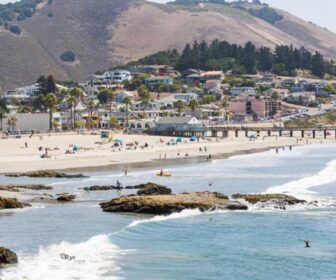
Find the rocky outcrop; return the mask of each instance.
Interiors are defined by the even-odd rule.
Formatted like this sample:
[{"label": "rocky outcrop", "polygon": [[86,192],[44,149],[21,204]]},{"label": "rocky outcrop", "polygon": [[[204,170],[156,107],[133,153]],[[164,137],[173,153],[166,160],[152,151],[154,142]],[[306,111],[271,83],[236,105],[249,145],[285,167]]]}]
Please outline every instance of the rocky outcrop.
[{"label": "rocky outcrop", "polygon": [[88,177],[81,174],[71,174],[61,173],[56,171],[50,170],[52,171],[40,171],[30,172],[18,174],[6,174],[7,177],[24,177],[43,178],[83,178]]},{"label": "rocky outcrop", "polygon": [[122,187],[120,187],[112,185],[107,185],[105,186],[95,186],[87,187],[83,188],[83,190],[88,191],[101,191],[116,190],[120,190],[124,188]]},{"label": "rocky outcrop", "polygon": [[124,196],[114,199],[109,202],[103,203],[100,204],[104,212],[124,212],[139,213],[159,215],[165,215],[182,211],[186,209],[199,209],[202,211],[208,211],[216,209],[244,210],[248,210],[247,206],[239,202],[234,201],[230,201],[228,197],[222,194],[213,192],[197,192],[193,193],[188,193],[164,195],[136,195]]},{"label": "rocky outcrop", "polygon": [[0,197],[0,210],[3,209],[14,209],[27,207],[31,206],[31,205],[24,203],[18,201],[17,199],[13,198],[8,198]]},{"label": "rocky outcrop", "polygon": [[42,185],[38,185],[39,184],[35,185],[1,185],[0,187],[0,191],[6,191],[17,192],[21,190],[21,189],[32,190],[50,190],[53,188],[51,187]]},{"label": "rocky outcrop", "polygon": [[146,183],[137,193],[137,195],[168,195],[172,193],[172,190],[164,186],[153,183]]},{"label": "rocky outcrop", "polygon": [[271,206],[278,209],[286,210],[286,206],[307,203],[305,200],[301,200],[296,198],[295,197],[283,194],[250,194],[246,195],[240,194],[234,194],[231,198],[238,199],[243,199],[248,202],[252,204],[255,204],[260,203],[264,205],[261,205],[265,207],[267,206]]},{"label": "rocky outcrop", "polygon": [[0,268],[1,268],[7,265],[16,264],[18,263],[18,259],[16,254],[10,250],[6,248],[2,247],[0,247]]},{"label": "rocky outcrop", "polygon": [[64,202],[62,203],[69,202],[70,202],[76,199],[76,196],[75,195],[64,193],[66,194],[60,194],[57,199],[58,202]]}]

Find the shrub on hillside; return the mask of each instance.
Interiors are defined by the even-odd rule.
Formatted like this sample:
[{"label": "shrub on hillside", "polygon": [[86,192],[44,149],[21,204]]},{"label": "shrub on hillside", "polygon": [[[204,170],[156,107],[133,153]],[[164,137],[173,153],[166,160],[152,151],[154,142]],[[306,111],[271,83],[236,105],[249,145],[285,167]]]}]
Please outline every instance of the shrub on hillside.
[{"label": "shrub on hillside", "polygon": [[16,26],[12,25],[14,26],[10,26],[9,29],[9,31],[15,34],[21,35],[19,34],[21,34],[21,30],[20,27]]},{"label": "shrub on hillside", "polygon": [[60,57],[62,61],[67,62],[74,62],[76,60],[76,56],[74,52],[70,51],[66,51],[68,52],[64,52]]}]

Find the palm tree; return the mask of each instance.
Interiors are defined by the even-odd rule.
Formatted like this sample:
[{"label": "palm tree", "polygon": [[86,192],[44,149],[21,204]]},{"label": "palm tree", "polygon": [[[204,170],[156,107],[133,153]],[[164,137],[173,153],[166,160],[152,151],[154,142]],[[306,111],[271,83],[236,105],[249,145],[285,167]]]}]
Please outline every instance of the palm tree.
[{"label": "palm tree", "polygon": [[112,102],[115,97],[115,93],[114,90],[110,89],[108,91],[108,101],[110,106],[109,109],[109,119],[111,119],[112,115]]},{"label": "palm tree", "polygon": [[96,106],[95,102],[91,100],[90,100],[87,105],[87,109],[89,110],[88,122],[88,126],[91,130],[92,128],[92,114],[93,110]]},{"label": "palm tree", "polygon": [[75,97],[70,95],[67,99],[67,101],[70,105],[70,128],[73,129],[74,129],[74,119],[73,115],[74,105],[76,101]]},{"label": "palm tree", "polygon": [[7,124],[9,128],[10,132],[12,130],[15,130],[16,124],[17,122],[17,118],[14,116],[9,116],[7,119]]},{"label": "palm tree", "polygon": [[74,98],[71,99],[72,102],[73,112],[72,116],[73,120],[72,122],[73,126],[73,130],[74,128],[75,119],[76,113],[76,108],[78,104],[79,103],[83,96],[83,92],[80,88],[76,87],[77,88],[73,88],[70,92],[70,96]]},{"label": "palm tree", "polygon": [[180,115],[181,115],[185,108],[185,103],[181,100],[177,100],[179,101],[175,102],[174,106],[177,110]]},{"label": "palm tree", "polygon": [[55,94],[53,93],[48,93],[45,99],[46,104],[49,109],[49,130],[51,131],[53,128],[52,115],[53,111],[58,103],[58,100]]},{"label": "palm tree", "polygon": [[122,100],[122,103],[126,105],[126,131],[128,131],[129,123],[129,105],[133,104],[132,103],[132,101],[131,97],[128,96],[126,97]]},{"label": "palm tree", "polygon": [[6,114],[8,111],[6,103],[4,99],[0,99],[0,132],[2,131],[3,127],[3,120],[6,116]]},{"label": "palm tree", "polygon": [[194,116],[195,111],[199,106],[198,101],[194,99],[189,103],[189,106]]}]

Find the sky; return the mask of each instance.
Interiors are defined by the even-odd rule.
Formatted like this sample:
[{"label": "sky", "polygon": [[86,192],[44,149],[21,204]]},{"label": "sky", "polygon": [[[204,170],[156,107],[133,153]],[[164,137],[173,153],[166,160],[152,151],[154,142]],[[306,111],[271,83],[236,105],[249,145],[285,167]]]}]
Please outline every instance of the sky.
[{"label": "sky", "polygon": [[[336,0],[262,0],[262,2],[267,3],[271,5],[285,10],[305,20],[314,22],[322,27],[325,27],[332,31],[336,32],[336,16],[334,15],[336,10]],[[168,2],[168,0],[151,0],[153,1],[163,3]],[[0,3],[6,3],[12,1],[4,0],[0,0]]]}]

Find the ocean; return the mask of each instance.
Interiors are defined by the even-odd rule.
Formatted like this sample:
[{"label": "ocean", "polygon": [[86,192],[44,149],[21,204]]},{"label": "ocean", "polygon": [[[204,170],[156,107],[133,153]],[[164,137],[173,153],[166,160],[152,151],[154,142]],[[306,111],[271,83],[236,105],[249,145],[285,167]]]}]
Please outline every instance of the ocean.
[{"label": "ocean", "polygon": [[[80,280],[144,279],[148,280],[165,279],[198,280],[215,279],[336,279],[336,144],[305,146],[282,150],[277,155],[274,150],[261,153],[236,156],[226,159],[168,168],[173,175],[169,178],[159,178],[155,176],[156,170],[129,170],[129,176],[106,171],[91,173],[89,178],[75,179],[36,179],[0,177],[0,183],[43,183],[53,187],[52,194],[67,192],[76,193],[79,202],[61,205],[39,205],[21,210],[0,212],[0,244],[18,253],[20,264],[0,272],[0,280]],[[215,191],[230,195],[237,193],[286,193],[315,203],[307,205],[294,206],[287,210],[276,210],[270,205],[254,205],[247,211],[230,212],[221,210],[205,213],[195,210],[188,210],[168,216],[157,216],[105,213],[99,207],[99,202],[119,196],[116,191],[94,192],[87,193],[80,188],[94,185],[115,184],[118,179],[126,186],[150,181],[168,186],[175,192]],[[71,261],[60,258],[62,253],[76,257]],[[304,240],[311,240],[311,248],[304,248]],[[123,194],[133,193],[124,190]]]}]

